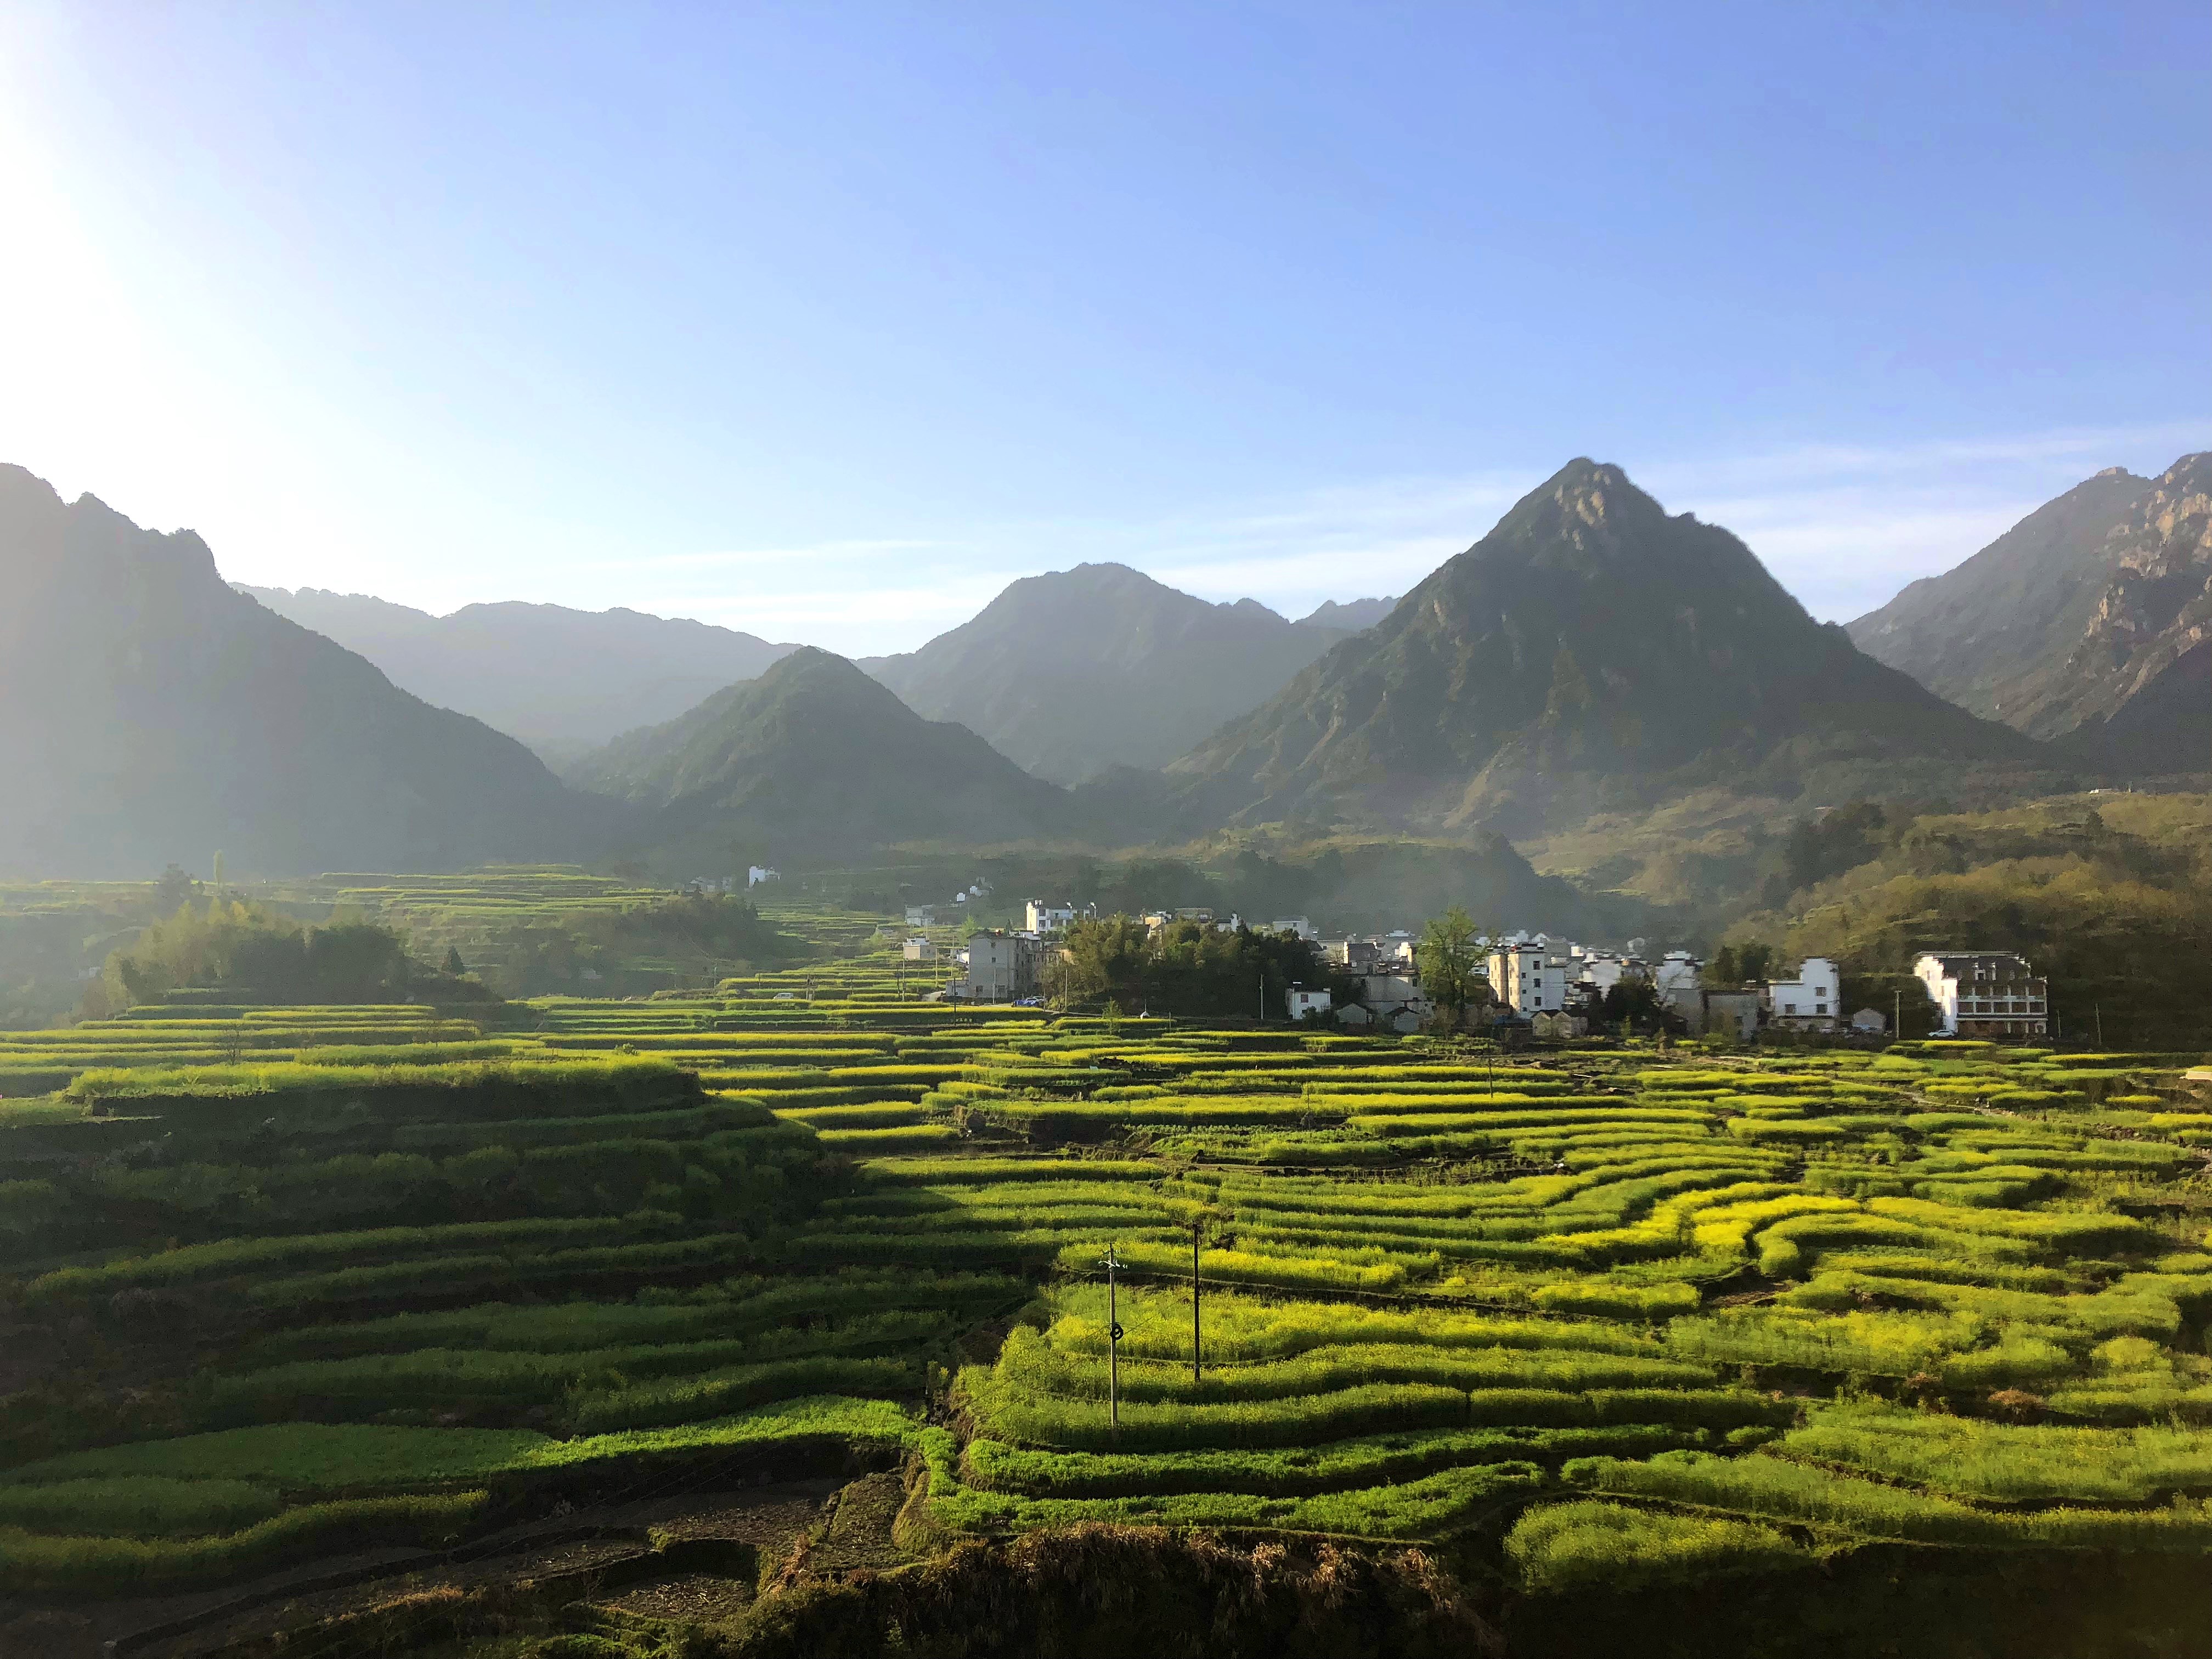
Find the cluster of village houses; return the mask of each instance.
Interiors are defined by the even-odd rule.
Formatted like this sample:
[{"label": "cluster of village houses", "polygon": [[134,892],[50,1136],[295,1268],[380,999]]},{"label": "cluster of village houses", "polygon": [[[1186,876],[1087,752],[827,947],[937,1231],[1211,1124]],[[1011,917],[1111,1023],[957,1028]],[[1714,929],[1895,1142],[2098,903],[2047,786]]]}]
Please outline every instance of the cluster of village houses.
[{"label": "cluster of village houses", "polygon": [[[1650,957],[1646,940],[1631,939],[1621,951],[1592,948],[1542,933],[1516,933],[1480,941],[1492,1000],[1486,1017],[1494,1024],[1525,1026],[1535,1037],[1557,1039],[1584,1035],[1601,1021],[1607,993],[1624,983],[1648,983],[1660,1007],[1691,1034],[1719,1033],[1747,1042],[1763,1030],[1880,1035],[1889,1030],[1897,1009],[1844,1008],[1841,970],[1832,958],[1807,957],[1791,976],[1723,987],[1707,984],[1703,960],[1679,949]],[[1340,1002],[1328,988],[1292,987],[1288,994],[1291,1018],[1326,1019],[1343,1027],[1415,1031],[1427,1023],[1433,1010],[1421,989],[1416,935],[1407,931],[1322,939],[1305,916],[1250,924],[1255,932],[1289,933],[1316,945],[1324,958],[1358,984],[1356,995]],[[2014,953],[1923,952],[1912,970],[1936,1010],[1938,1035],[2021,1040],[2045,1036],[2050,1023],[2047,982]],[[1074,906],[1030,900],[1022,928],[978,931],[951,957],[963,972],[941,994],[962,1000],[1019,1003],[1038,996],[1043,968],[1059,938],[1081,913]],[[1248,923],[1202,908],[1149,913],[1142,920],[1155,930],[1186,921],[1232,931]],[[936,963],[941,951],[927,935],[917,934],[904,944],[908,960]],[[934,917],[926,906],[908,911],[909,926],[927,926]]]}]

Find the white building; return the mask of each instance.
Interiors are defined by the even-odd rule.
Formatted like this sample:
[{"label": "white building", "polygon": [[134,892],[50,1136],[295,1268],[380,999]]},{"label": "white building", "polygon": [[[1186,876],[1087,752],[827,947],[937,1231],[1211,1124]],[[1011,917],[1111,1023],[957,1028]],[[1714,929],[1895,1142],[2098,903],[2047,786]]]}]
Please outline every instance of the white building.
[{"label": "white building", "polygon": [[1599,951],[1582,951],[1577,949],[1571,953],[1571,958],[1578,958],[1577,981],[1596,997],[1601,997],[1626,977],[1636,977],[1626,960],[1613,952]]},{"label": "white building", "polygon": [[1669,951],[1650,969],[1650,976],[1661,1004],[1671,1013],[1682,1019],[1691,1032],[1700,1032],[1706,1029],[1706,1006],[1701,984],[1702,962],[1684,950]]},{"label": "white building", "polygon": [[1782,1028],[1804,1030],[1833,1030],[1841,1014],[1839,969],[1832,960],[1816,957],[1803,960],[1796,980],[1769,981],[1763,989],[1763,1007],[1768,1024]]},{"label": "white building", "polygon": [[935,925],[937,906],[931,905],[909,905],[905,908],[905,923],[910,927],[927,927]]},{"label": "white building", "polygon": [[2032,963],[2014,954],[2002,952],[1926,952],[1916,958],[1913,971],[1939,1009],[1939,1035],[2014,1038],[2045,1036],[2049,1022],[2047,980],[2033,975]]},{"label": "white building", "polygon": [[1287,991],[1287,1001],[1290,1018],[1294,1021],[1302,1020],[1310,1015],[1326,1015],[1330,1010],[1332,1002],[1331,993],[1326,988],[1310,990],[1299,986],[1293,986]]},{"label": "white building", "polygon": [[1427,1018],[1432,1006],[1413,978],[1386,972],[1370,972],[1361,975],[1360,1001],[1377,1018],[1388,1022],[1402,1016],[1410,1016],[1417,1024]]},{"label": "white building", "polygon": [[1495,1000],[1524,1018],[1564,1010],[1570,982],[1565,962],[1553,962],[1548,941],[1504,942],[1489,956],[1488,978]]},{"label": "white building", "polygon": [[781,880],[779,871],[772,867],[759,866],[748,866],[746,884],[748,889],[767,883]]},{"label": "white building", "polygon": [[903,960],[916,962],[935,962],[939,951],[934,943],[925,936],[915,936],[905,940],[902,949]]},{"label": "white building", "polygon": [[1278,919],[1268,924],[1267,931],[1276,933],[1291,933],[1299,939],[1310,942],[1315,940],[1318,935],[1308,917],[1301,915]]},{"label": "white building", "polygon": [[1008,1002],[1036,994],[1041,950],[1035,938],[995,929],[978,932],[968,942],[966,976],[950,988],[958,996],[969,1000]]},{"label": "white building", "polygon": [[1054,905],[1034,898],[1026,902],[1024,908],[1024,930],[1039,934],[1064,932],[1075,918],[1076,911],[1073,905]]}]

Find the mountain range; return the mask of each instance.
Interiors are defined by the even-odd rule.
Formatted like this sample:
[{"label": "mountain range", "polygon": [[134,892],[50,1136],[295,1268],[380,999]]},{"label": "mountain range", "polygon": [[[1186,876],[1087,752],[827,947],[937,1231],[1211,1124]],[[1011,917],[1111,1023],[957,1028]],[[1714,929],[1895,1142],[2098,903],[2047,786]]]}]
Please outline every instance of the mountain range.
[{"label": "mountain range", "polygon": [[1356,629],[1348,619],[1389,606],[1381,599],[1328,606],[1296,623],[1250,598],[1218,605],[1194,598],[1118,562],[1087,564],[1014,581],[974,618],[909,653],[863,659],[860,665],[927,719],[962,722],[1030,772],[1054,782],[1076,785],[1114,766],[1155,769],[1188,750],[1222,722],[1255,708],[1281,690],[1292,676]]},{"label": "mountain range", "polygon": [[552,605],[510,602],[471,605],[442,617],[372,597],[315,589],[240,587],[269,609],[356,652],[405,689],[431,703],[469,714],[523,741],[556,764],[632,729],[671,720],[732,682],[751,678],[794,647],[694,620],[663,618],[622,608],[593,613]]},{"label": "mountain range", "polygon": [[278,873],[337,869],[441,869],[495,858],[576,857],[616,832],[617,809],[566,792],[538,758],[510,737],[398,690],[370,662],[230,588],[196,533],[145,531],[88,494],[66,504],[50,485],[17,465],[0,468],[0,870],[34,876],[150,875],[172,860],[198,870],[220,849],[235,870]]},{"label": "mountain range", "polygon": [[[224,848],[235,869],[441,868],[481,860],[626,851],[662,861],[845,859],[903,843],[1155,843],[1274,824],[1290,836],[1407,835],[1473,845],[1723,796],[1756,816],[1850,799],[2015,798],[2103,777],[2212,769],[2212,456],[2190,455],[2154,480],[2111,470],[2066,493],[1946,575],[1916,584],[1849,629],[1815,622],[1732,533],[1663,508],[1614,465],[1573,460],[1403,598],[1331,605],[1295,623],[1251,600],[1209,605],[1120,565],[1089,564],[1015,582],[975,618],[910,653],[861,663],[694,623],[526,605],[477,605],[442,618],[353,595],[229,588],[197,535],[143,531],[89,495],[70,504],[21,468],[0,469],[0,573],[15,602],[0,618],[0,868],[32,873],[137,873]],[[568,760],[563,783],[492,719]]]}]

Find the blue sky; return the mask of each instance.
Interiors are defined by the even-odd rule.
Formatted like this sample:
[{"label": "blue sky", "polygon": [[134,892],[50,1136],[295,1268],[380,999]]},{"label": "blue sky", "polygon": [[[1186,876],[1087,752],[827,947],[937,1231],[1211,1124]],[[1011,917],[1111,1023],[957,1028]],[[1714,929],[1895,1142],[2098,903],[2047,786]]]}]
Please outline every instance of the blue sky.
[{"label": "blue sky", "polygon": [[2212,15],[2203,6],[618,6],[110,4],[0,5],[0,319],[8,331],[0,454],[160,527],[198,527],[236,580],[370,592],[434,610],[504,597],[684,614],[853,653],[906,648],[966,617],[1014,575],[1116,557],[1214,599],[1249,593],[1284,609],[1408,586],[1572,455],[1616,460],[1669,506],[1735,527],[1818,615],[1845,618],[1969,553],[2039,501],[2106,465],[2149,471],[2212,441],[2203,76]]}]

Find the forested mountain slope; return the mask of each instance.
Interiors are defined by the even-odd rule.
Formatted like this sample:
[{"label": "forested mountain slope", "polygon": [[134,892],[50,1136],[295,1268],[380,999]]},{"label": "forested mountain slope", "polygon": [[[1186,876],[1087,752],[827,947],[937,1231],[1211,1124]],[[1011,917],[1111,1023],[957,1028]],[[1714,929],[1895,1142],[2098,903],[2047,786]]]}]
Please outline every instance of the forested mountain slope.
[{"label": "forested mountain slope", "polygon": [[2048,763],[2039,747],[2004,726],[1979,720],[1856,649],[1840,628],[1815,622],[1733,534],[1683,514],[1671,517],[1615,467],[1578,459],[1517,503],[1487,536],[1428,577],[1374,629],[1336,646],[1261,709],[1225,726],[1167,769],[1176,811],[1185,822],[1336,821],[1450,828],[1485,823],[1514,832],[1711,783],[1792,795],[1808,787],[1855,793],[1958,781],[1960,768],[2035,769]]},{"label": "forested mountain slope", "polygon": [[365,595],[320,589],[242,588],[274,611],[367,657],[401,687],[434,704],[473,715],[558,762],[635,728],[673,718],[727,684],[754,677],[793,647],[693,620],[656,617],[623,608],[595,612],[521,601],[471,605],[442,617]]},{"label": "forested mountain slope", "polygon": [[199,869],[220,849],[234,871],[283,873],[333,868],[440,869],[484,860],[570,855],[607,825],[608,808],[570,795],[533,754],[510,738],[398,690],[369,662],[230,588],[198,534],[145,531],[89,495],[66,505],[50,485],[18,466],[0,469],[0,869],[41,876],[146,873],[173,860]]},{"label": "forested mountain slope", "polygon": [[673,721],[626,735],[571,766],[566,776],[579,787],[616,796],[656,814],[649,837],[656,847],[790,859],[858,852],[904,842],[947,839],[990,844],[1064,830],[1069,816],[1066,793],[1025,773],[966,727],[924,720],[848,660],[817,648],[803,647],[778,661],[757,679],[730,686]]},{"label": "forested mountain slope", "polygon": [[2068,659],[2063,685],[2053,692],[2053,704],[2078,720],[2067,744],[2109,768],[2170,773],[2212,771],[2212,451],[2185,457],[2166,471],[2106,539],[2111,575],[2081,641]]},{"label": "forested mountain slope", "polygon": [[1978,552],[1944,574],[1912,582],[1884,606],[1847,624],[1854,642],[1865,652],[1979,715],[2002,720],[2037,737],[2053,737],[2075,722],[2050,696],[2093,618],[2112,568],[2107,538],[2154,486],[2116,466],[2100,472],[2041,507]]},{"label": "forested mountain slope", "polygon": [[975,617],[910,653],[863,660],[862,666],[927,719],[962,722],[1030,772],[1060,783],[1078,783],[1115,764],[1156,768],[1182,753],[1226,720],[1255,708],[1344,635],[1336,626],[1292,623],[1252,599],[1215,605],[1172,589],[1128,567],[1103,562],[1025,578],[1012,583]]}]

